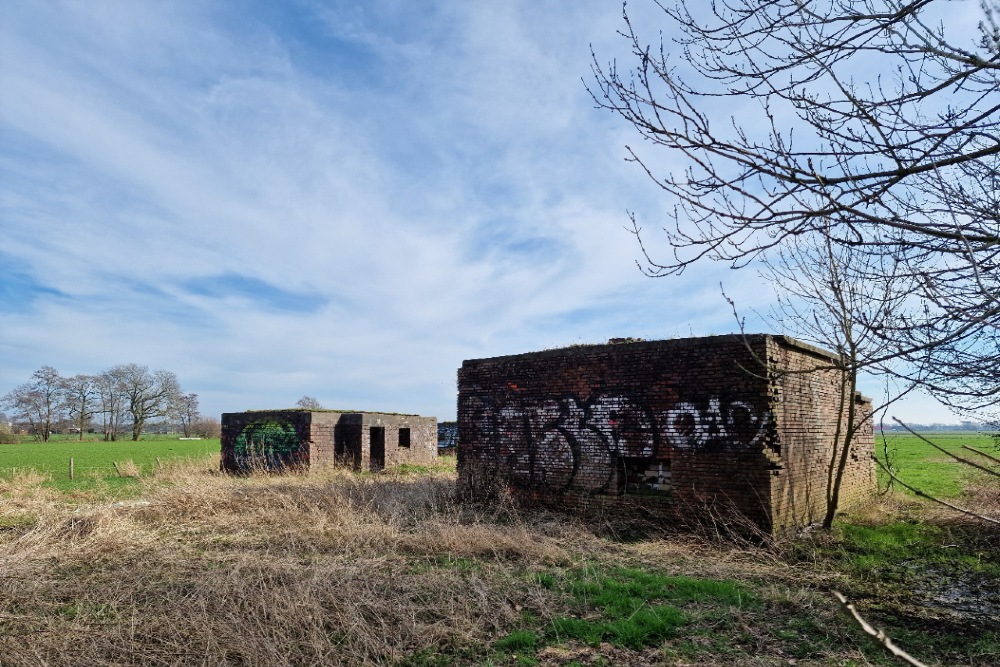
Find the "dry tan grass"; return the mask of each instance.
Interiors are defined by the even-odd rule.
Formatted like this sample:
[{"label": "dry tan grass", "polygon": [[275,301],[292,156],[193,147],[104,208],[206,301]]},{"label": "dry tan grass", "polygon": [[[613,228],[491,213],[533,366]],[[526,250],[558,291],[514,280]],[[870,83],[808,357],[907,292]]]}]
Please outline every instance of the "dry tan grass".
[{"label": "dry tan grass", "polygon": [[49,475],[31,469],[23,470],[15,469],[9,477],[0,477],[0,498],[4,499],[5,514],[23,514],[27,512],[33,512],[38,508],[48,507],[51,503],[60,501],[61,494],[54,489],[41,485],[50,479]]},{"label": "dry tan grass", "polygon": [[40,472],[32,468],[26,469],[14,469],[9,477],[0,477],[0,493],[6,494],[17,493],[26,494],[24,493],[32,494],[36,492],[38,485],[51,479],[49,474]]},{"label": "dry tan grass", "polygon": [[[543,619],[567,613],[565,599],[535,582],[534,573],[565,571],[585,563],[650,566],[667,573],[770,582],[759,589],[779,607],[793,613],[823,604],[813,588],[824,586],[832,576],[782,561],[782,544],[729,546],[706,534],[662,535],[632,542],[607,539],[605,531],[541,512],[521,512],[507,499],[485,508],[457,503],[453,468],[418,475],[387,472],[371,475],[331,468],[300,475],[231,477],[217,473],[217,457],[180,462],[166,462],[141,479],[138,498],[102,501],[99,488],[88,497],[65,497],[40,489],[38,476],[25,475],[0,488],[0,544],[0,665],[15,667],[46,665],[391,665],[423,651],[455,656],[476,648],[474,664],[482,664],[481,648],[516,628],[523,614]],[[545,648],[538,656],[544,665],[581,664],[700,664],[695,660],[667,661],[657,650],[630,651],[605,645],[596,648],[571,645]],[[766,647],[768,638],[754,617],[733,617]],[[785,664],[775,655],[742,659],[738,664]]]},{"label": "dry tan grass", "polygon": [[125,478],[138,478],[142,476],[142,471],[138,465],[131,459],[114,463],[115,468],[119,476]]},{"label": "dry tan grass", "polygon": [[[54,499],[34,505],[35,521],[0,532],[0,663],[5,665],[100,664],[390,664],[420,649],[475,645],[496,637],[526,609],[542,613],[549,603],[545,591],[526,587],[512,572],[508,563],[567,562],[570,558],[557,538],[541,539],[526,526],[509,520],[497,526],[498,511],[471,512],[454,504],[454,474],[364,476],[332,469],[312,475],[224,477],[196,463],[161,467],[144,485],[141,499],[73,505]],[[0,503],[3,515],[14,511],[13,495]]]},{"label": "dry tan grass", "polygon": [[981,514],[995,518],[1000,520],[1000,479],[993,477],[982,477],[974,484],[966,489],[961,499],[962,504],[969,509]]}]

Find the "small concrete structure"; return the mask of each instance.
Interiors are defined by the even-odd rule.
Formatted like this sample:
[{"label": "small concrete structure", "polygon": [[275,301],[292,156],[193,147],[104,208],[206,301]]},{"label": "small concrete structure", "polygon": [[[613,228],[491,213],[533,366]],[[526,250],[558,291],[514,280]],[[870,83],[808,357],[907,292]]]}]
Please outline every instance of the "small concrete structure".
[{"label": "small concrete structure", "polygon": [[231,472],[245,472],[256,469],[271,470],[339,463],[359,469],[376,471],[401,464],[430,464],[437,460],[437,421],[435,417],[425,417],[414,415],[326,410],[288,409],[222,414],[221,469]]}]

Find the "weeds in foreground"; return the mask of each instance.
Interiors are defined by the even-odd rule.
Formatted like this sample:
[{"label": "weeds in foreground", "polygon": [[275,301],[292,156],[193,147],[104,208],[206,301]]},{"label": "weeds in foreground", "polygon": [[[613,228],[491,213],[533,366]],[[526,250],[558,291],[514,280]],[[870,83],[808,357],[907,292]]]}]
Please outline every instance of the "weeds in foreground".
[{"label": "weeds in foreground", "polygon": [[134,461],[130,460],[127,460],[122,462],[114,462],[113,465],[119,478],[138,478],[142,476],[142,471]]},{"label": "weeds in foreground", "polygon": [[[201,459],[184,463],[165,462],[131,483],[129,496],[109,495],[106,488],[60,495],[28,475],[0,489],[0,655],[3,665],[370,664],[442,665],[699,664],[798,665],[889,664],[883,654],[845,619],[825,591],[834,585],[861,594],[859,604],[902,642],[933,664],[996,665],[1000,641],[993,626],[975,617],[941,623],[920,614],[915,601],[898,595],[897,572],[881,566],[895,560],[934,563],[953,551],[957,567],[973,570],[972,555],[993,568],[983,542],[957,524],[905,528],[892,523],[845,524],[840,533],[761,546],[728,543],[708,536],[648,534],[645,538],[613,539],[606,527],[592,528],[566,518],[518,509],[505,495],[490,507],[458,504],[452,470],[416,470],[363,474],[332,468],[305,474],[227,477]],[[905,504],[892,510],[898,517],[913,509]]]},{"label": "weeds in foreground", "polygon": [[0,493],[21,493],[33,491],[39,485],[50,480],[51,476],[49,474],[40,472],[32,468],[26,469],[13,469],[8,477],[0,477]]}]

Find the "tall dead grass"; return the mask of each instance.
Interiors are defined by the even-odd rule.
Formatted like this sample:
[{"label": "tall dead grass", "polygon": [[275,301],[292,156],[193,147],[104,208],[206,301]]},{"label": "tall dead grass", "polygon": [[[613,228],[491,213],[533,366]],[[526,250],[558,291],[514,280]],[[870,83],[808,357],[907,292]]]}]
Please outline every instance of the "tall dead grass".
[{"label": "tall dead grass", "polygon": [[[64,496],[39,486],[41,476],[25,473],[0,485],[0,665],[15,667],[50,665],[391,665],[419,654],[470,655],[468,662],[481,663],[483,647],[517,628],[523,617],[546,619],[568,614],[565,596],[538,584],[538,577],[588,566],[649,565],[661,572],[769,582],[761,590],[783,614],[797,615],[821,598],[814,590],[826,588],[836,573],[811,572],[812,562],[781,557],[782,544],[726,546],[708,533],[634,540],[608,539],[608,530],[536,511],[524,512],[501,493],[493,505],[474,506],[456,501],[454,469],[418,474],[359,474],[335,468],[290,475],[232,477],[219,474],[217,457],[161,464],[138,480],[139,494],[126,500],[108,500],[97,488],[88,496]],[[764,612],[741,619],[766,639]]]},{"label": "tall dead grass", "polygon": [[[542,615],[551,602],[542,588],[525,586],[522,575],[509,564],[568,563],[574,558],[561,541],[573,527],[556,522],[540,531],[508,506],[472,509],[455,503],[453,473],[366,476],[333,469],[306,475],[225,477],[197,463],[159,467],[144,484],[140,499],[112,502],[98,500],[73,506],[53,498],[32,508],[34,520],[0,532],[0,661],[4,665],[140,665],[237,664],[242,665],[391,664],[422,650],[458,652],[494,639],[526,610]],[[4,513],[12,508],[10,495],[0,505]]]}]

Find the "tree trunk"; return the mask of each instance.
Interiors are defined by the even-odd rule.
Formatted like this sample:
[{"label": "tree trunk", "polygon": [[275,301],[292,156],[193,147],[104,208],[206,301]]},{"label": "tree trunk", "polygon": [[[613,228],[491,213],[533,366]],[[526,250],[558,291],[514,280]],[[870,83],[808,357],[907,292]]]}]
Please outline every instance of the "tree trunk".
[{"label": "tree trunk", "polygon": [[[856,403],[855,399],[857,379],[857,370],[853,367],[845,371],[846,377],[841,389],[845,390],[840,402],[839,417],[842,421],[845,416],[844,406],[846,401],[846,425],[837,427],[838,436],[842,432],[844,436],[835,438],[834,456],[831,462],[831,483],[828,492],[827,510],[822,525],[824,529],[830,529],[839,505],[843,475],[847,465],[856,430]],[[841,445],[838,457],[837,444]]]}]

